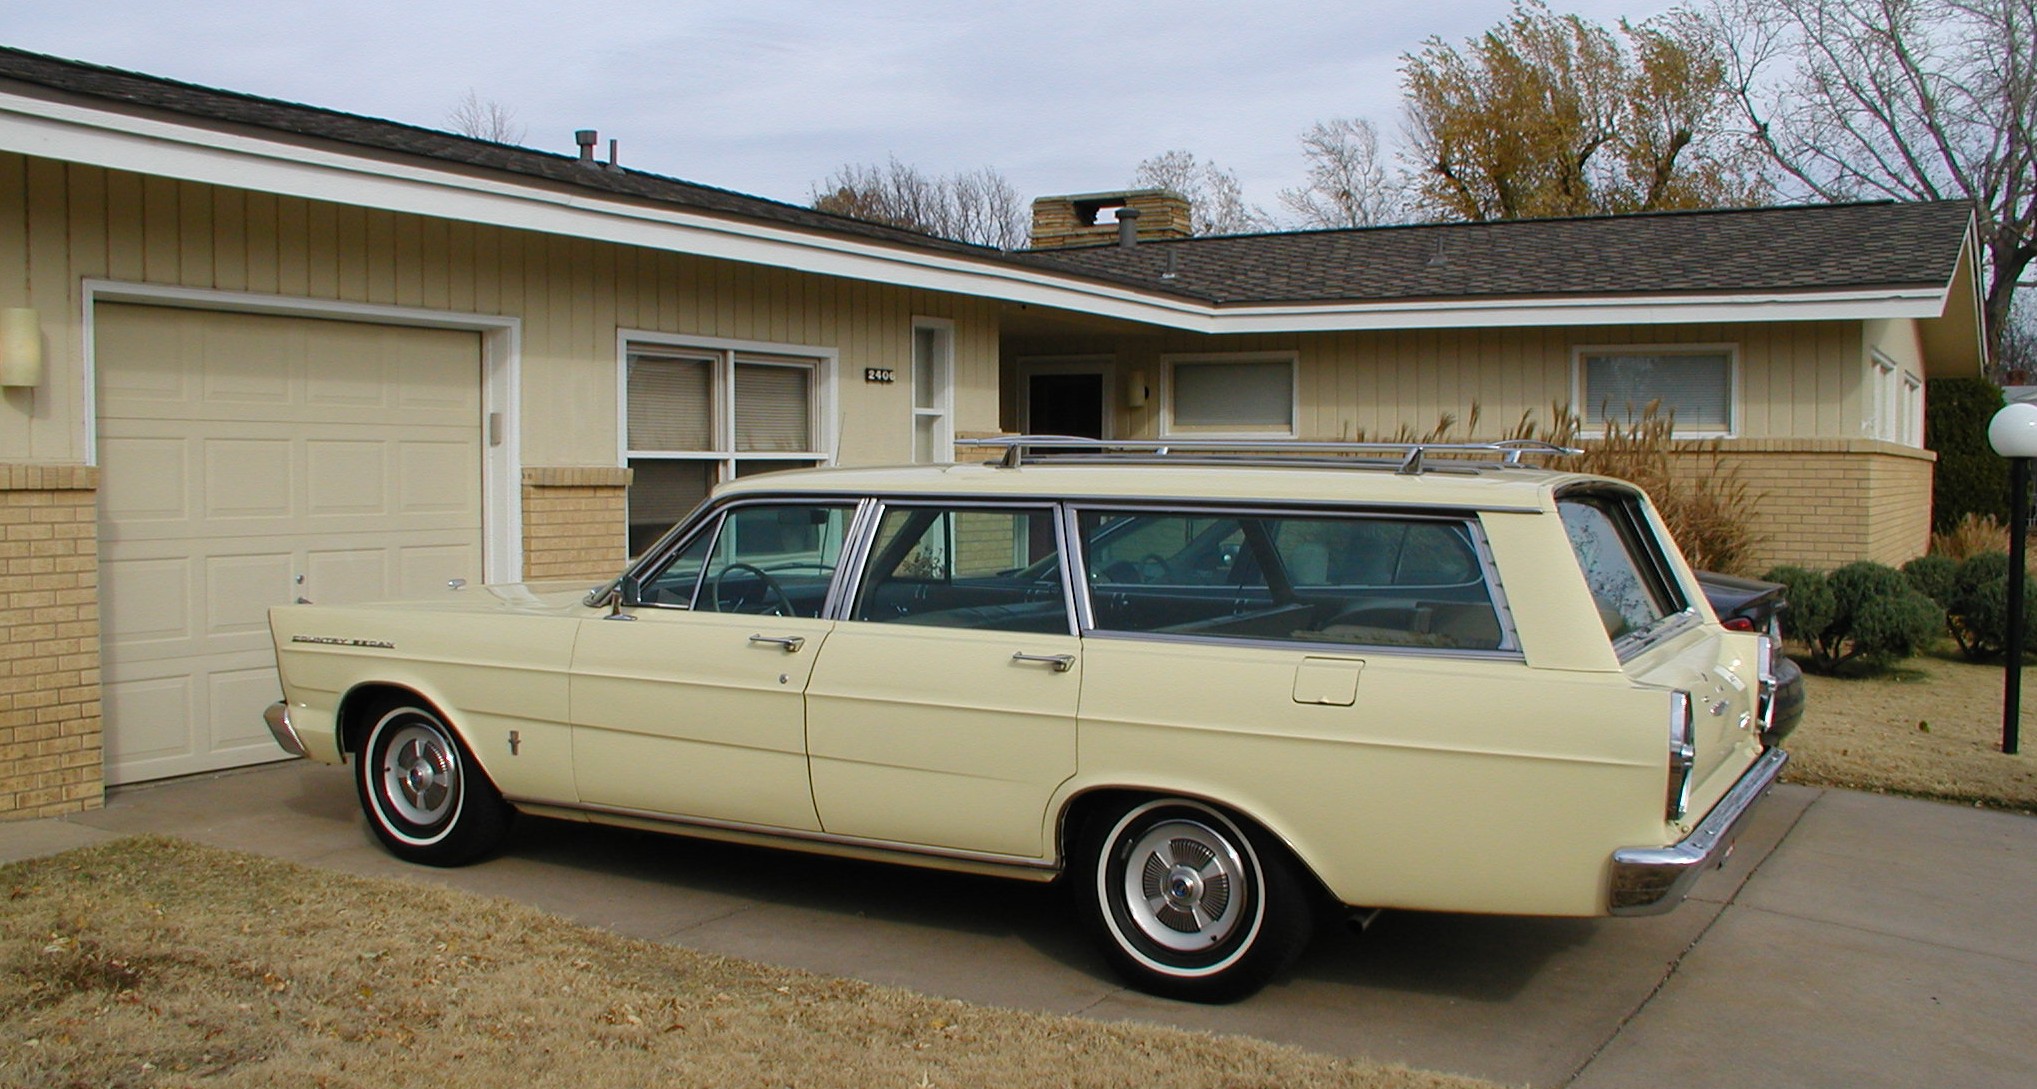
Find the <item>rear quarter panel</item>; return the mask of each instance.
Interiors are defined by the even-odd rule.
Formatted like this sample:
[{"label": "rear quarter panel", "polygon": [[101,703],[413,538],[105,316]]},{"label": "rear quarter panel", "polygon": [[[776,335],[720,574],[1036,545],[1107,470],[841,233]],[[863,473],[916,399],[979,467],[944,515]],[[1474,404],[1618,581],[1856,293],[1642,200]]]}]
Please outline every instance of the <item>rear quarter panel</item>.
[{"label": "rear quarter panel", "polygon": [[1605,867],[1613,849],[1661,836],[1665,696],[1636,688],[1620,674],[1539,670],[1522,662],[1378,653],[1341,655],[1364,662],[1351,707],[1298,704],[1291,697],[1302,652],[1201,644],[1094,639],[1085,653],[1086,684],[1081,715],[1078,789],[1109,785],[1176,791],[1220,802],[1248,814],[1289,845],[1341,901],[1368,906],[1536,914],[1593,914],[1602,911]]}]

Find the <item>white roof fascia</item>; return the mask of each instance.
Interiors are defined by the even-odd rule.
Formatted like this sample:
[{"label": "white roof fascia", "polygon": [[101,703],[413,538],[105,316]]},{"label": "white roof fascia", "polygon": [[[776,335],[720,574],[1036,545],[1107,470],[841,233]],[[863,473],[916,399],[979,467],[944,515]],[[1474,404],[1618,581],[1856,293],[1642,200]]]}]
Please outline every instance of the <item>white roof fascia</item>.
[{"label": "white roof fascia", "polygon": [[1294,332],[1520,325],[1629,324],[1927,317],[1941,314],[1946,290],[1809,292],[1697,297],[1669,296],[1221,306],[965,256],[802,230],[570,188],[477,167],[435,166],[393,150],[385,158],[182,123],[0,91],[0,150],[138,173],[364,207],[574,237],[1077,312],[1199,333]]},{"label": "white roof fascia", "polygon": [[1935,318],[1943,313],[1947,287],[1929,288],[1678,296],[1616,296],[1481,300],[1470,299],[1405,302],[1231,306],[1213,308],[1224,332],[1329,331],[1361,331],[1406,328],[1473,328],[1499,326],[1564,326],[1590,324],[1661,324]]}]

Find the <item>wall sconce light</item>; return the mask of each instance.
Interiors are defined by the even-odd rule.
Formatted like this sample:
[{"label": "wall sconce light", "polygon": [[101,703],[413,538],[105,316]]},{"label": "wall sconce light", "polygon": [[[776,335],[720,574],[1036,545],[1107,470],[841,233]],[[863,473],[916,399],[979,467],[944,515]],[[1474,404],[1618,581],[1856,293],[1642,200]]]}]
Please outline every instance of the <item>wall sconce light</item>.
[{"label": "wall sconce light", "polygon": [[1128,408],[1144,408],[1147,402],[1148,393],[1144,370],[1133,370],[1128,375],[1125,397],[1125,403]]},{"label": "wall sconce light", "polygon": [[41,385],[44,369],[44,359],[40,326],[36,311],[32,308],[10,307],[0,309],[0,387],[35,387]]}]

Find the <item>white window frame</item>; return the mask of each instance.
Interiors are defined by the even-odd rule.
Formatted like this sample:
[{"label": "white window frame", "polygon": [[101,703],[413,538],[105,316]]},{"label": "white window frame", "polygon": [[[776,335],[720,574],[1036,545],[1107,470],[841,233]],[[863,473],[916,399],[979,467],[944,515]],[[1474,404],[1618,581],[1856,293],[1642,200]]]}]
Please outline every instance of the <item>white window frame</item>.
[{"label": "white window frame", "polygon": [[[1159,357],[1161,374],[1158,421],[1160,438],[1251,439],[1295,439],[1298,435],[1300,411],[1299,351],[1266,351],[1256,352],[1163,354]],[[1219,365],[1240,363],[1287,363],[1289,378],[1288,419],[1285,429],[1263,428],[1226,429],[1202,427],[1181,428],[1174,422],[1177,370],[1184,365],[1213,364]]]},{"label": "white window frame", "polygon": [[[713,463],[714,470],[710,488],[735,479],[738,463],[779,462],[834,464],[838,350],[832,348],[622,329],[617,333],[615,374],[617,466],[627,468],[632,460],[675,460]],[[667,351],[698,356],[712,361],[711,385],[716,413],[711,425],[712,449],[694,451],[636,450],[629,447],[628,416],[628,358],[633,350]],[[809,408],[813,448],[801,451],[737,451],[735,433],[735,371],[737,364],[796,367],[812,370]]]},{"label": "white window frame", "polygon": [[1911,447],[1922,447],[1921,429],[1923,382],[1916,374],[1879,350],[1872,350],[1867,365],[1868,390],[1864,399],[1868,410],[1862,429],[1870,438]]},{"label": "white window frame", "polygon": [[1923,379],[1914,372],[1905,369],[1902,373],[1900,397],[1901,425],[1898,429],[1899,441],[1906,446],[1922,449],[1924,445],[1923,429],[1925,388]]},{"label": "white window frame", "polygon": [[1671,436],[1678,439],[1711,438],[1732,438],[1739,434],[1742,420],[1741,399],[1741,364],[1739,344],[1730,342],[1716,343],[1633,343],[1576,345],[1572,347],[1571,402],[1583,429],[1582,438],[1590,439],[1599,435],[1605,421],[1591,422],[1592,408],[1585,389],[1586,361],[1588,357],[1605,355],[1696,356],[1725,355],[1727,362],[1727,424],[1725,428],[1694,428],[1677,425]]},{"label": "white window frame", "polygon": [[[955,374],[955,326],[953,320],[915,315],[911,323],[912,347],[911,351],[912,371],[910,375],[912,460],[918,461],[917,437],[921,421],[928,418],[936,421],[930,461],[934,463],[952,462],[954,458],[954,436],[953,413]],[[925,363],[919,357],[919,336],[924,329],[934,332],[934,405],[922,406],[919,402],[919,368]]]},{"label": "white window frame", "polygon": [[1879,351],[1871,351],[1866,370],[1869,387],[1865,398],[1867,410],[1863,430],[1869,437],[1885,441],[1897,441],[1896,434],[1900,426],[1900,417],[1898,413],[1899,368],[1895,361]]}]

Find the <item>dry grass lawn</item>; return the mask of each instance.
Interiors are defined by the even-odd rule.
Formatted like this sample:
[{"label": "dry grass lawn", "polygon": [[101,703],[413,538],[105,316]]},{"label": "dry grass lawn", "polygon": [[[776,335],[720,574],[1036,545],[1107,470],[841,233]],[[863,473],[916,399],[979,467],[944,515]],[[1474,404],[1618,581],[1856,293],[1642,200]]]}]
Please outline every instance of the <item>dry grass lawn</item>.
[{"label": "dry grass lawn", "polygon": [[2037,670],[2025,674],[2020,721],[2021,751],[2013,757],[2001,753],[2004,672],[2001,665],[1978,665],[1941,653],[1909,659],[1886,677],[1843,680],[1809,675],[1805,719],[1784,746],[1793,754],[1785,778],[1795,782],[1899,794],[2037,813]]},{"label": "dry grass lawn", "polygon": [[182,1086],[431,1087],[740,1086],[1119,1086],[1162,1082],[1174,1087],[1321,1086],[1440,1089],[1489,1083],[1325,1057],[1259,1041],[999,1010],[701,954],[584,929],[522,906],[424,886],[338,875],[162,838],[142,837],[0,869],[0,1085],[67,1087]]}]

